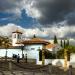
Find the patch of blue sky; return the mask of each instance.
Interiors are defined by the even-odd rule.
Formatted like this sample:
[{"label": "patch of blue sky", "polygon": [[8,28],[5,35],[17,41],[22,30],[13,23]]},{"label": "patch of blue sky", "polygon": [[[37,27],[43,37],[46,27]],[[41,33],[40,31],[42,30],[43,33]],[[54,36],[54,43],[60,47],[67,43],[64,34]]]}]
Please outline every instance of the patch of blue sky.
[{"label": "patch of blue sky", "polygon": [[13,23],[17,25],[19,25],[23,27],[29,28],[32,27],[32,26],[37,24],[36,18],[35,20],[34,18],[27,16],[27,15],[24,9],[23,11],[22,9],[21,13],[21,17],[17,17],[13,14],[4,12],[0,12],[0,25],[5,25],[9,23]]}]

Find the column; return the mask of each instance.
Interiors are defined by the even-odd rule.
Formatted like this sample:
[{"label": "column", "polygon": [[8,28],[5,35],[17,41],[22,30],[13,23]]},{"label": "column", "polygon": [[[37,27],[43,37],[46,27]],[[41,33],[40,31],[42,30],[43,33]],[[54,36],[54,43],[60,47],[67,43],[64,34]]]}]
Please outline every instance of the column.
[{"label": "column", "polygon": [[45,63],[45,54],[44,56],[45,49],[45,45],[43,45],[42,52],[42,65],[46,64]]}]

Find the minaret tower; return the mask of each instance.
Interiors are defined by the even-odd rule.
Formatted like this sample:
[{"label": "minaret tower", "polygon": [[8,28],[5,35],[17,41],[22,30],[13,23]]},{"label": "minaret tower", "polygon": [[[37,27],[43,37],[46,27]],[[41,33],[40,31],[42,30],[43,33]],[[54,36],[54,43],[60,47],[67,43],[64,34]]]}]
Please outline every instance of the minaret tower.
[{"label": "minaret tower", "polygon": [[12,32],[12,46],[21,46],[21,44],[16,44],[22,40],[22,31],[21,33],[18,29],[14,32]]}]

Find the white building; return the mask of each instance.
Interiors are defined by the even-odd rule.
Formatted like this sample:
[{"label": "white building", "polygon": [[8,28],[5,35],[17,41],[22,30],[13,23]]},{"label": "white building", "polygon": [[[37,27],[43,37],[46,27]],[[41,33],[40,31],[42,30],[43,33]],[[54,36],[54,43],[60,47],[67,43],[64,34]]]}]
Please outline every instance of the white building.
[{"label": "white building", "polygon": [[[26,55],[27,53],[27,58],[30,59],[35,59],[37,64],[39,64],[39,63],[42,64],[42,62],[43,61],[39,61],[39,49],[42,50],[43,48],[43,47],[48,50],[52,52],[55,52],[55,48],[58,49],[56,46],[57,45],[52,44],[48,41],[44,39],[35,37],[31,38],[33,39],[29,39],[23,40],[22,37],[22,32],[21,32],[18,30],[14,31],[16,32],[12,32],[12,46],[7,49],[3,48],[0,48],[0,57],[5,57],[7,55],[8,58],[12,58],[13,54],[16,55],[18,55],[19,53],[21,59],[23,54]],[[46,62],[48,65],[48,60]],[[49,60],[49,62],[50,62],[50,61]],[[41,62],[41,63],[40,63],[40,62]]]},{"label": "white building", "polygon": [[14,31],[16,32],[12,32],[12,46],[21,46],[21,44],[16,44],[16,43],[21,41],[22,39],[22,32],[21,32],[18,30]]},{"label": "white building", "polygon": [[9,49],[1,48],[0,49],[0,57],[5,57],[7,55],[8,58],[10,58],[14,55],[12,54],[18,55],[19,54],[22,59],[22,55],[25,54],[23,55],[27,54],[27,58],[30,59],[36,59],[38,62],[39,58],[39,50],[38,49],[42,50],[44,46],[48,44],[50,42],[43,40],[45,39],[39,38],[37,38],[35,37],[29,40],[22,40],[22,32],[21,32],[17,30],[16,31],[12,33],[12,47],[7,48]]}]

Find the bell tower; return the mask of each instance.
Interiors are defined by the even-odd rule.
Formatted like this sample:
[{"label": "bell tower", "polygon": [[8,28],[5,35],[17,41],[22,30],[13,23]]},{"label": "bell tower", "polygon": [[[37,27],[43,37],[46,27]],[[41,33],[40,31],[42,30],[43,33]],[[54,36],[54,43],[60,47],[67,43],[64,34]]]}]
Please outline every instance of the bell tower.
[{"label": "bell tower", "polygon": [[14,32],[12,32],[12,46],[19,46],[21,45],[16,43],[19,42],[22,40],[22,31],[21,33],[18,29]]}]

